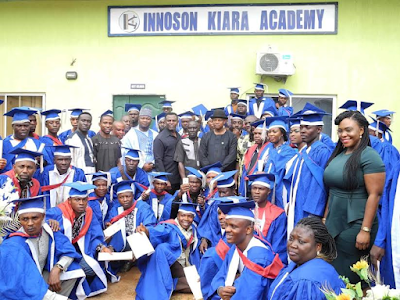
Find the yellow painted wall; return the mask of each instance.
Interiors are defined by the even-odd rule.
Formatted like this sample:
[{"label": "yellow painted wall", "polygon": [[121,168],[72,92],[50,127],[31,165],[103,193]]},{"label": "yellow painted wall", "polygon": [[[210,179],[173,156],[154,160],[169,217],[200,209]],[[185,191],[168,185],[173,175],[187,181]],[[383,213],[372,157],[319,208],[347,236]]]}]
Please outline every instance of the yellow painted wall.
[{"label": "yellow painted wall", "polygon": [[[164,94],[170,99],[178,101],[178,111],[183,111],[200,102],[211,108],[224,105],[230,99],[226,87],[238,85],[244,90],[252,90],[252,83],[260,80],[255,73],[256,52],[271,44],[277,46],[279,50],[293,53],[297,70],[295,75],[289,78],[286,84],[276,82],[270,77],[262,81],[268,85],[271,93],[284,86],[297,94],[328,94],[337,95],[339,105],[348,99],[359,99],[377,103],[368,112],[385,107],[400,111],[400,105],[397,100],[400,90],[397,73],[400,68],[400,0],[339,0],[338,35],[210,36],[113,37],[107,37],[107,6],[112,5],[149,5],[218,3],[215,1],[115,1],[24,1],[0,2],[0,93],[14,92],[35,93],[42,92],[46,94],[47,108],[90,107],[95,116],[112,107],[112,94]],[[70,70],[78,71],[78,81],[66,81],[65,72]],[[146,90],[130,90],[130,83],[146,83]],[[393,132],[400,132],[400,123],[395,117]],[[288,1],[252,1],[252,3],[280,3]],[[221,3],[244,3],[244,1],[217,1]],[[70,66],[72,59],[76,59],[75,66]],[[400,140],[395,137],[396,145],[400,146]],[[293,3],[307,1],[289,1]]]}]

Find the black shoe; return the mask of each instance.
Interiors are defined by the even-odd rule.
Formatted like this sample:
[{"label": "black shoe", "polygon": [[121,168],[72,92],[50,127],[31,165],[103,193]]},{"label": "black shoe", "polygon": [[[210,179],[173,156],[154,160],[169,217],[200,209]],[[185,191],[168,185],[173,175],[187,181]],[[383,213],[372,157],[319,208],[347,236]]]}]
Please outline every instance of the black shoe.
[{"label": "black shoe", "polygon": [[134,265],[134,262],[133,261],[129,261],[125,263],[120,270],[121,274],[122,273],[128,272]]}]

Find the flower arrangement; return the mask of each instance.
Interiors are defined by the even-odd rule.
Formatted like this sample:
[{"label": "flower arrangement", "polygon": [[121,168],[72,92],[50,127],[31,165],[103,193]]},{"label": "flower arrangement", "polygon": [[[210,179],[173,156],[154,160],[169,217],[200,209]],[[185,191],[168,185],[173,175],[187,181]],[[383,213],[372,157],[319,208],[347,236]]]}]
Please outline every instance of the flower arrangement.
[{"label": "flower arrangement", "polygon": [[[350,283],[348,278],[340,276],[346,285],[346,288],[342,288],[342,292],[340,295],[336,295],[334,291],[328,287],[323,287],[322,290],[327,300],[400,300],[400,290],[390,289],[389,285],[384,285],[380,280],[378,276],[375,276],[375,272],[371,269],[367,261],[367,258],[363,258],[352,266],[349,268],[358,275],[360,279],[368,283],[370,289],[366,293],[365,297],[361,286],[361,282],[354,284]],[[375,282],[375,286],[371,286],[371,282]]]},{"label": "flower arrangement", "polygon": [[14,203],[11,201],[19,199],[19,195],[18,192],[13,184],[11,179],[8,179],[3,185],[0,189],[0,240],[4,236],[11,232],[17,231],[20,227],[19,219],[17,214],[13,212]]}]

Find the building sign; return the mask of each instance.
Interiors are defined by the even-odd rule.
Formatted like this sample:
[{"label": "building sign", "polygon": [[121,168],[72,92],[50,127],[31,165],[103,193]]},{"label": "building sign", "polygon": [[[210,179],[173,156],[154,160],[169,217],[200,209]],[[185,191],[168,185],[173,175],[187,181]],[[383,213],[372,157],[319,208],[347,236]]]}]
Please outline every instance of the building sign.
[{"label": "building sign", "polygon": [[148,36],[171,35],[233,35],[302,34],[337,34],[338,2],[320,4],[316,3],[306,4],[230,5],[184,6],[161,6],[143,7],[123,6],[115,7],[111,5],[108,9],[108,36]]},{"label": "building sign", "polygon": [[131,89],[145,89],[145,84],[131,84]]}]

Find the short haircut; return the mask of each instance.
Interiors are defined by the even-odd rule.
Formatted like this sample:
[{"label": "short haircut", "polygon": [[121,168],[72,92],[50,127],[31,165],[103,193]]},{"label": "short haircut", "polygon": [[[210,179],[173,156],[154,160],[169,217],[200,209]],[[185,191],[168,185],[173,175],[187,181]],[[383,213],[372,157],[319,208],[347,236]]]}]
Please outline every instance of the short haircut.
[{"label": "short haircut", "polygon": [[167,116],[173,115],[174,117],[175,115],[177,119],[178,117],[178,115],[174,112],[168,112],[167,114],[166,112],[165,118],[167,118]]},{"label": "short haircut", "polygon": [[108,117],[112,118],[112,122],[114,122],[114,117],[109,115],[103,115],[100,117],[100,121],[101,123],[104,117]]},{"label": "short haircut", "polygon": [[88,112],[83,112],[79,114],[78,119],[79,120],[80,119],[82,115],[89,115],[92,119],[92,115]]}]

